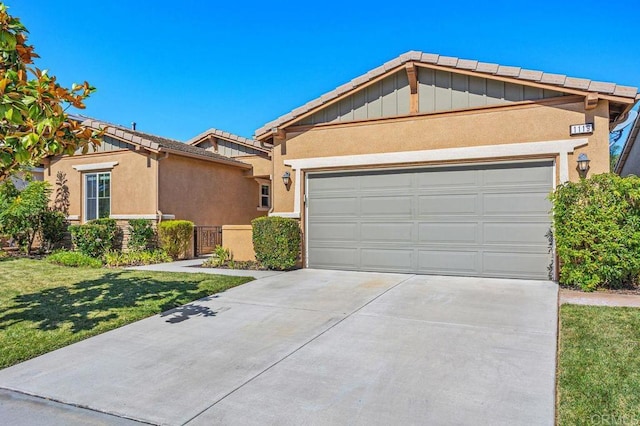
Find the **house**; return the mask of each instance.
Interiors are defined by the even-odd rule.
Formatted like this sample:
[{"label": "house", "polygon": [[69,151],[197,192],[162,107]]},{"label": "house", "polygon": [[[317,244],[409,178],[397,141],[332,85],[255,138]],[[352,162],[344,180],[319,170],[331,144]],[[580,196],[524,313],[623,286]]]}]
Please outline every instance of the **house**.
[{"label": "house", "polygon": [[615,166],[615,172],[621,176],[633,175],[640,176],[640,117],[637,117],[631,129],[626,142],[623,148],[619,158]]},{"label": "house", "polygon": [[[123,228],[130,219],[142,218],[157,221],[175,219],[189,220],[198,225],[222,225],[227,223],[248,224],[254,218],[266,214],[270,201],[262,199],[260,182],[268,183],[269,175],[263,173],[270,167],[269,150],[266,146],[243,157],[244,162],[234,156],[208,151],[203,148],[92,119],[84,119],[83,124],[95,129],[106,128],[101,145],[88,153],[77,152],[75,156],[58,156],[50,158],[45,164],[44,179],[50,182],[55,193],[58,174],[62,173],[68,188],[68,219],[73,223],[84,223],[92,219],[107,217],[116,219]],[[254,178],[257,170],[259,181]]]},{"label": "house", "polygon": [[501,65],[413,51],[402,55],[276,119],[256,131],[255,140],[273,146],[272,215],[299,219],[304,236],[303,266],[313,268],[535,279],[554,277],[549,194],[560,182],[579,180],[578,155],[584,154],[590,159],[588,174],[609,172],[609,131],[632,107],[638,98],[637,88]]}]

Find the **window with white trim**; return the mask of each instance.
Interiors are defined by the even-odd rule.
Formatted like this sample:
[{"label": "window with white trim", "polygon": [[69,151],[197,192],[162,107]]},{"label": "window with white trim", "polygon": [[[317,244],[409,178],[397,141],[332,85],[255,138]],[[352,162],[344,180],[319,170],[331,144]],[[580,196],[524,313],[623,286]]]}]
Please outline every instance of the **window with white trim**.
[{"label": "window with white trim", "polygon": [[270,185],[268,184],[261,184],[260,187],[260,202],[259,207],[262,208],[269,208],[270,206]]},{"label": "window with white trim", "polygon": [[111,172],[104,172],[102,173],[92,173],[84,175],[84,182],[85,186],[84,195],[85,210],[84,222],[99,218],[107,218],[110,216],[111,202],[111,193],[110,189],[111,183]]}]

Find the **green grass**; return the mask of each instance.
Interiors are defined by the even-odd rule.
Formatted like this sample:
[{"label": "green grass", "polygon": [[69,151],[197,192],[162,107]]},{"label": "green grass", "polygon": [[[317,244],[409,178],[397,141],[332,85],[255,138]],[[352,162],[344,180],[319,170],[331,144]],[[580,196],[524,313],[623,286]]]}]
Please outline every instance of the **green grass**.
[{"label": "green grass", "polygon": [[563,305],[560,310],[560,336],[558,378],[558,424],[563,425],[613,424],[640,425],[640,309],[568,305]]},{"label": "green grass", "polygon": [[[121,326],[250,281],[252,278],[203,274],[130,271],[109,269],[71,268],[53,265],[45,261],[9,258],[0,260],[0,369],[86,338]],[[170,323],[189,318],[183,313],[169,319]],[[199,314],[205,315],[212,314],[204,307]]]}]

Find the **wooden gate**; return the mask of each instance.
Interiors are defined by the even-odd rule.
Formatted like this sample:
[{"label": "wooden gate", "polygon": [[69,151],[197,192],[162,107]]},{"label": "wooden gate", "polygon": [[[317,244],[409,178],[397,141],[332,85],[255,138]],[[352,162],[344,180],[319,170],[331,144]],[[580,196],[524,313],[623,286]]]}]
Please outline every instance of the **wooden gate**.
[{"label": "wooden gate", "polygon": [[204,254],[208,254],[212,253],[215,247],[222,244],[222,226],[194,226],[194,256],[197,257]]}]

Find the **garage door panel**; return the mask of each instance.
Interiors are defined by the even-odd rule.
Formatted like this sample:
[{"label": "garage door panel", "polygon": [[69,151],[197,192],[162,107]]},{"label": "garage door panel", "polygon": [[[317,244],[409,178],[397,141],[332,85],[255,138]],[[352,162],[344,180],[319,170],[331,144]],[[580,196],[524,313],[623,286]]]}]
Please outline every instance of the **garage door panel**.
[{"label": "garage door panel", "polygon": [[418,174],[418,181],[417,179],[418,188],[431,190],[436,189],[442,189],[447,188],[451,189],[456,188],[467,188],[477,186],[479,178],[478,177],[478,170],[473,170],[457,168],[448,168],[450,169],[439,171],[434,171],[427,173]]},{"label": "garage door panel", "polygon": [[314,199],[312,203],[313,211],[315,217],[321,217],[326,216],[330,217],[341,216],[351,216],[355,217],[358,216],[359,208],[358,199],[351,197],[337,197],[333,198],[322,198]]},{"label": "garage door panel", "polygon": [[478,270],[478,252],[474,251],[446,250],[418,250],[418,272],[427,273],[439,273],[458,274],[475,275]]},{"label": "garage door panel", "polygon": [[440,214],[450,215],[471,214],[476,214],[477,210],[477,202],[478,194],[453,195],[443,194],[441,195],[423,195],[419,196],[419,217],[430,216]]},{"label": "garage door panel", "polygon": [[377,191],[387,189],[410,188],[414,179],[414,175],[410,173],[381,173],[379,174],[371,174],[362,176],[360,183],[360,189],[364,191],[371,190]]},{"label": "garage door panel", "polygon": [[365,198],[361,198],[361,206],[360,215],[367,217],[377,216],[394,217],[403,217],[409,219],[412,217],[413,207],[413,198],[410,196],[372,196]]},{"label": "garage door panel", "polygon": [[491,193],[489,194],[483,194],[482,199],[483,211],[484,215],[526,215],[530,216],[535,215],[541,215],[548,216],[551,209],[550,201],[546,199],[547,194],[536,193],[500,194]]},{"label": "garage door panel", "polygon": [[426,244],[431,243],[446,243],[450,242],[459,243],[478,243],[478,229],[479,227],[477,223],[464,223],[456,222],[452,223],[446,222],[432,222],[430,223],[420,223],[418,226],[419,231],[418,236],[418,242]]},{"label": "garage door panel", "polygon": [[483,223],[483,230],[484,242],[488,244],[499,244],[540,245],[549,244],[546,235],[549,230],[549,224],[544,222],[539,223]]},{"label": "garage door panel", "polygon": [[548,279],[548,270],[550,263],[550,256],[545,253],[517,253],[504,251],[506,252],[484,252],[482,259],[485,272],[493,276],[500,277],[513,277],[514,275],[527,278]]},{"label": "garage door panel", "polygon": [[309,236],[314,241],[340,241],[354,243],[358,241],[358,231],[359,225],[357,222],[343,223],[328,222],[322,223],[315,222],[309,226]]},{"label": "garage door panel", "polygon": [[[342,172],[334,176],[329,184],[319,184],[328,174],[308,174],[308,265],[314,267],[359,270],[498,277],[547,279],[551,256],[546,235],[549,229],[551,204],[547,197],[553,186],[554,170],[552,161],[541,161],[535,163],[453,166],[395,171]],[[340,182],[343,177],[349,181]]]},{"label": "garage door panel", "polygon": [[365,243],[370,242],[392,242],[412,244],[414,223],[393,222],[363,222],[361,225],[361,241]]},{"label": "garage door panel", "polygon": [[368,270],[406,271],[413,269],[412,261],[413,259],[413,249],[368,248],[363,248],[361,252],[361,266]]},{"label": "garage door panel", "polygon": [[327,246],[325,247],[309,247],[309,256],[314,259],[313,267],[326,268],[349,269],[357,269],[359,266],[359,250],[352,248],[344,248],[333,246]]},{"label": "garage door panel", "polygon": [[487,186],[516,186],[537,184],[546,187],[552,187],[552,175],[549,171],[549,167],[544,163],[538,164],[534,164],[512,165],[496,166],[488,168],[483,172],[483,184]]}]

